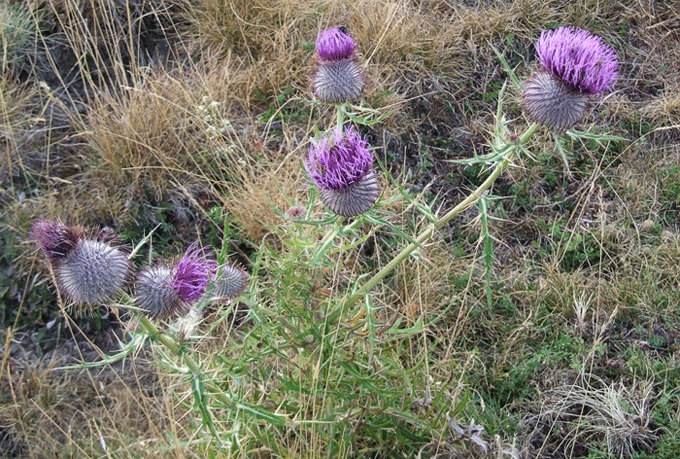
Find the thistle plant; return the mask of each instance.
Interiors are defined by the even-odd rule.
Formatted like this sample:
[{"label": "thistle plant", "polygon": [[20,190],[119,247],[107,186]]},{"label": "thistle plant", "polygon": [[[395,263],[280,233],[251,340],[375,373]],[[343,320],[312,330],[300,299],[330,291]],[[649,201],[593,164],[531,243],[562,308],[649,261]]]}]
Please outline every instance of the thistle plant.
[{"label": "thistle plant", "polygon": [[[402,350],[421,340],[429,340],[424,316],[406,324],[398,315],[390,322],[381,323],[381,305],[370,293],[397,267],[432,240],[439,230],[471,206],[479,206],[488,297],[491,302],[492,239],[489,227],[490,194],[496,181],[518,157],[531,159],[528,149],[533,135],[543,127],[560,132],[570,129],[582,118],[591,97],[611,88],[616,76],[616,54],[597,37],[568,27],[542,33],[536,46],[542,68],[522,85],[500,54],[501,62],[520,92],[527,116],[533,121],[520,135],[512,135],[504,116],[505,88],[500,92],[490,153],[465,160],[463,164],[484,166],[487,176],[467,197],[440,216],[425,206],[414,206],[430,223],[418,234],[410,237],[390,222],[379,200],[381,192],[371,147],[356,127],[381,122],[375,111],[349,103],[361,97],[365,78],[356,55],[356,44],[345,27],[337,27],[320,33],[317,39],[317,67],[313,76],[313,92],[320,101],[335,105],[335,125],[312,140],[302,164],[313,185],[306,208],[296,206],[281,214],[286,223],[276,251],[263,242],[255,247],[251,262],[253,288],[246,292],[250,278],[242,267],[227,263],[220,266],[205,248],[193,243],[175,264],[150,266],[138,274],[135,295],[126,300],[140,309],[138,339],[130,342],[121,353],[102,363],[129,356],[148,339],[163,345],[162,362],[187,378],[201,422],[224,454],[242,454],[243,438],[267,439],[267,455],[290,456],[278,440],[307,429],[327,441],[326,457],[350,456],[348,444],[362,426],[375,439],[398,432],[413,443],[414,457],[435,438],[445,438],[451,430],[465,432],[454,420],[444,420],[444,413],[464,411],[466,401],[458,401],[445,383],[425,392],[427,427],[414,414],[413,406],[420,402],[413,392],[412,368],[405,368]],[[215,354],[194,358],[185,332],[176,335],[153,322],[184,314],[193,305],[204,301],[233,302],[237,298],[248,308],[248,329],[230,329],[230,338]],[[373,275],[357,276],[354,270],[366,265],[358,262],[346,276],[338,275],[370,237],[383,227],[392,231],[401,247],[387,263],[377,267]],[[82,244],[79,233],[61,224],[36,223],[34,237],[53,265],[59,269]],[[332,214],[320,220],[308,220],[315,210],[316,189]],[[482,429],[468,429],[471,440],[480,445]],[[92,242],[85,251],[114,252]],[[415,365],[428,365],[430,355],[423,355]],[[419,429],[427,431],[427,440],[411,434]],[[229,426],[219,433],[215,427],[218,421]]]},{"label": "thistle plant", "polygon": [[[522,86],[515,74],[501,55],[497,52],[506,71],[519,90],[523,92],[522,97],[527,114],[534,122],[521,136],[509,136],[503,112],[503,90],[499,96],[496,124],[490,155],[459,161],[464,164],[481,164],[491,168],[491,172],[481,185],[441,217],[434,218],[431,225],[417,236],[388,263],[347,298],[345,303],[348,308],[364,297],[398,265],[434,236],[435,232],[469,207],[479,202],[492,187],[495,182],[508,167],[518,153],[529,154],[525,147],[541,126],[561,132],[574,126],[585,113],[589,97],[610,88],[616,78],[618,64],[616,55],[611,48],[604,44],[601,38],[584,31],[566,27],[551,31],[543,31],[536,46],[543,69]],[[485,242],[485,260],[487,264],[487,280],[492,256],[488,232],[481,237]],[[607,140],[606,136],[589,136],[597,140]],[[488,215],[483,215],[481,220],[488,223]],[[487,206],[483,205],[479,209],[486,213]],[[487,284],[487,297],[490,288]]]}]

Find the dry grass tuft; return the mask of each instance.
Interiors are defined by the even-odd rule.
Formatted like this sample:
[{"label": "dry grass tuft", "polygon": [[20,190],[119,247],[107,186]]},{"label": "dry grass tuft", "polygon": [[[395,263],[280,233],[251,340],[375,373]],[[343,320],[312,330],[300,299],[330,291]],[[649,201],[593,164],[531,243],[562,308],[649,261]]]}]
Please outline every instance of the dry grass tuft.
[{"label": "dry grass tuft", "polygon": [[662,430],[654,426],[651,418],[656,392],[653,382],[647,381],[635,381],[629,385],[619,384],[609,384],[593,376],[591,381],[556,388],[543,395],[543,403],[539,414],[527,417],[523,422],[534,429],[527,438],[525,453],[533,457],[547,457],[546,452],[552,457],[586,457],[598,450],[623,459],[638,457],[639,453],[652,452],[653,446]]},{"label": "dry grass tuft", "polygon": [[229,194],[221,197],[226,210],[235,217],[242,227],[243,236],[253,241],[258,241],[284,221],[284,217],[279,212],[286,212],[290,207],[306,204],[309,184],[296,156],[279,163],[272,161],[257,168],[243,167],[239,169],[240,175],[238,186],[233,188]]},{"label": "dry grass tuft", "polygon": [[[45,458],[50,457],[101,457],[101,454],[128,457],[159,457],[152,450],[161,446],[166,428],[177,432],[179,424],[170,414],[164,400],[162,389],[153,369],[139,361],[127,364],[125,370],[106,370],[56,371],[57,362],[39,361],[28,362],[10,358],[3,370],[0,383],[10,402],[0,406],[0,423],[4,428],[4,438],[0,443],[1,451],[13,457]],[[176,444],[173,457],[184,457],[183,449]]]}]

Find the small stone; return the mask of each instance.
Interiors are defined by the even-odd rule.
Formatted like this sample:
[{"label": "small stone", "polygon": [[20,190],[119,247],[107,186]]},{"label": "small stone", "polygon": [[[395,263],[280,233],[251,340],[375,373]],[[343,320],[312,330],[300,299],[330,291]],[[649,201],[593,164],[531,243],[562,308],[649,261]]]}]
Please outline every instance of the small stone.
[{"label": "small stone", "polygon": [[647,219],[640,224],[640,230],[643,232],[652,232],[654,228],[654,221],[650,219]]}]

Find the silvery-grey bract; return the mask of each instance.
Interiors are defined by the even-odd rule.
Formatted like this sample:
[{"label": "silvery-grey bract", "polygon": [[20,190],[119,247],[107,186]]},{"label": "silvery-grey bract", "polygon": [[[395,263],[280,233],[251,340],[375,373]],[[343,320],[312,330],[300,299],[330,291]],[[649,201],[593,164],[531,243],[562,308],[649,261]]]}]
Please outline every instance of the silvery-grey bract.
[{"label": "silvery-grey bract", "polygon": [[337,127],[331,135],[311,142],[307,159],[304,163],[307,173],[321,193],[324,203],[336,214],[347,217],[355,216],[365,212],[372,208],[379,196],[380,192],[377,175],[372,167],[373,157],[368,144],[353,127],[349,126],[343,130]]},{"label": "silvery-grey bract", "polygon": [[356,45],[354,41],[344,28],[336,27],[321,32],[318,37],[316,46],[318,58],[317,65],[312,81],[313,91],[316,97],[325,103],[341,103],[355,100],[361,96],[365,82],[364,72],[358,61],[355,51]]},{"label": "silvery-grey bract", "polygon": [[81,239],[65,258],[59,262],[55,269],[59,287],[71,301],[88,305],[99,304],[119,293],[126,281],[130,266],[127,256],[119,249],[104,242],[87,239]]},{"label": "silvery-grey bract", "polygon": [[91,237],[86,237],[84,229],[64,225],[58,222],[42,219],[33,224],[29,237],[40,246],[55,271],[58,289],[73,303],[90,305],[102,303],[120,292],[126,281],[130,267],[130,263],[125,253],[110,243]]},{"label": "silvery-grey bract", "polygon": [[136,285],[136,291],[135,302],[144,314],[153,319],[164,319],[179,313],[184,313],[186,306],[172,286],[174,278],[174,273],[170,268],[163,266],[156,266],[145,269],[139,273]]},{"label": "silvery-grey bract", "polygon": [[213,298],[219,300],[231,300],[239,296],[246,289],[248,282],[248,274],[240,267],[238,265],[229,263],[230,264],[225,264],[218,268],[218,272],[216,276],[212,293]]},{"label": "silvery-grey bract", "polygon": [[534,121],[547,127],[559,131],[564,131],[575,125],[586,113],[591,95],[596,95],[610,88],[618,75],[618,59],[613,49],[603,42],[602,38],[594,35],[587,31],[568,27],[561,27],[551,31],[543,31],[536,45],[537,55],[543,67],[525,83],[522,99],[527,112]]}]

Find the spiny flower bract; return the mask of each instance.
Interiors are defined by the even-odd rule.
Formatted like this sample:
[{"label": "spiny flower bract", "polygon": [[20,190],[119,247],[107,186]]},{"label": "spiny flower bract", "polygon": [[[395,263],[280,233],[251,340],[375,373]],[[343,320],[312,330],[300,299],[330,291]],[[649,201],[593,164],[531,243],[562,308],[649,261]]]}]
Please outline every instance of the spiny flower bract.
[{"label": "spiny flower bract", "polygon": [[76,303],[89,304],[101,303],[118,293],[124,285],[129,272],[130,264],[126,255],[119,249],[101,241],[86,239],[80,239],[77,244],[56,267],[56,273],[59,286],[69,299]]},{"label": "spiny flower bract", "polygon": [[572,91],[554,76],[547,72],[539,72],[525,83],[523,98],[524,105],[535,122],[559,132],[563,132],[575,125],[587,111],[589,99],[589,95]]},{"label": "spiny flower bract", "polygon": [[185,305],[180,298],[176,291],[171,287],[174,279],[174,274],[172,270],[165,266],[156,266],[145,269],[139,273],[136,285],[136,292],[135,301],[145,315],[153,319],[164,319],[173,315],[184,311]]},{"label": "spiny flower bract", "polygon": [[248,280],[248,275],[239,265],[229,263],[223,265],[218,269],[218,273],[216,277],[212,294],[215,299],[231,300],[239,296],[244,291],[247,286]]},{"label": "spiny flower bract", "polygon": [[368,211],[375,203],[380,193],[377,176],[372,168],[373,158],[369,145],[353,127],[349,126],[343,130],[336,128],[332,135],[313,141],[309,149],[309,155],[304,164],[309,176],[322,194],[322,198],[326,205],[336,214],[349,217]]}]

